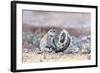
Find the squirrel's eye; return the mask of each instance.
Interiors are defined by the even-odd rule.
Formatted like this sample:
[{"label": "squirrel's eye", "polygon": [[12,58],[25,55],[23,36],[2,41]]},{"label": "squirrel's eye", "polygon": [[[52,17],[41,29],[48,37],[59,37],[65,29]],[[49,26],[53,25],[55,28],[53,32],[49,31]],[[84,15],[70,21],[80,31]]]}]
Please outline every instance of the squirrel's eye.
[{"label": "squirrel's eye", "polygon": [[51,30],[50,32],[52,32]]},{"label": "squirrel's eye", "polygon": [[55,32],[55,31],[56,30],[52,31]]}]

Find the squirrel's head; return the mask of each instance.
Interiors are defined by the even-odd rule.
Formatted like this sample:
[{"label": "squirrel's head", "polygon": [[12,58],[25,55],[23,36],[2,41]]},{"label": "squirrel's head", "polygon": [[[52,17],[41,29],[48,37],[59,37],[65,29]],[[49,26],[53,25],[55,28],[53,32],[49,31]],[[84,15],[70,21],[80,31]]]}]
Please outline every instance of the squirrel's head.
[{"label": "squirrel's head", "polygon": [[50,29],[48,32],[49,36],[51,37],[55,37],[57,33],[57,30],[53,29]]}]

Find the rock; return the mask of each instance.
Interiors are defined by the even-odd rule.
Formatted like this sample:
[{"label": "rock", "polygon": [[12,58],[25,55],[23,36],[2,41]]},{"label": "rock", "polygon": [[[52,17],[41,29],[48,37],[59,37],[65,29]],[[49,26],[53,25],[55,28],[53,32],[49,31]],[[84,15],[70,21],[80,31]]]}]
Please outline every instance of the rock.
[{"label": "rock", "polygon": [[62,52],[66,50],[70,44],[71,41],[69,33],[65,30],[64,29],[58,34],[60,35],[57,35],[54,41],[54,43],[56,46],[55,52]]}]

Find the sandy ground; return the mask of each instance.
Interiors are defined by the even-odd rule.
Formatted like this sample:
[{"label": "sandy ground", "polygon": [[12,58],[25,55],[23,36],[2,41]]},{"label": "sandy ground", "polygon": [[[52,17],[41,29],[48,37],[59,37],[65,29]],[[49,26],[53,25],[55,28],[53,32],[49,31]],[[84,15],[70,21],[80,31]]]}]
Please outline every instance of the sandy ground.
[{"label": "sandy ground", "polygon": [[53,62],[60,61],[58,62],[71,61],[84,60],[89,60],[90,58],[90,54],[71,54],[57,53],[49,53],[45,52],[41,53],[37,52],[38,53],[34,52],[30,52],[28,53],[23,53],[23,63],[27,63],[38,62]]}]

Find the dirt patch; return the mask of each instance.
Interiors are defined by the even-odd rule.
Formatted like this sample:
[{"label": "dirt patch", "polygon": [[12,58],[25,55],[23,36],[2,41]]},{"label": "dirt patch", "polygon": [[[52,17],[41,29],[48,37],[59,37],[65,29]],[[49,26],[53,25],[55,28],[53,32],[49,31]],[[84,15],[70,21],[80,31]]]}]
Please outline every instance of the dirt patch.
[{"label": "dirt patch", "polygon": [[41,52],[43,53],[37,52],[30,52],[28,53],[23,53],[23,57],[22,60],[23,58],[23,63],[29,63],[36,62],[34,63],[39,62],[56,62],[59,61],[57,62],[71,61],[84,60],[90,60],[90,56],[91,58],[90,54],[69,54],[59,53],[55,53]]}]

